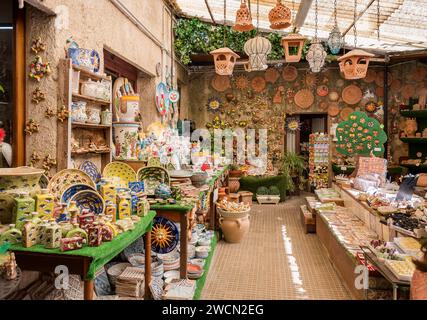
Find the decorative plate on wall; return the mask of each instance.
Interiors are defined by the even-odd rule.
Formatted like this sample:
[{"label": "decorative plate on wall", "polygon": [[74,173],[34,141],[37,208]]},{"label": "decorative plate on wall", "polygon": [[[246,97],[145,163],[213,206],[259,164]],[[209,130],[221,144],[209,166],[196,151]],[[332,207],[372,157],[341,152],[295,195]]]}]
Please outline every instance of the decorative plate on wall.
[{"label": "decorative plate on wall", "polygon": [[336,91],[330,91],[328,96],[330,101],[338,101],[340,97],[339,93]]},{"label": "decorative plate on wall", "polygon": [[118,177],[120,180],[120,187],[127,188],[129,184],[129,182],[137,181],[136,176],[136,174],[132,167],[123,162],[112,162],[108,164],[104,167],[103,173],[103,177],[108,178],[114,177]]},{"label": "decorative plate on wall", "polygon": [[328,108],[328,115],[332,117],[333,117],[337,116],[340,112],[340,109],[337,103],[331,103]]},{"label": "decorative plate on wall", "polygon": [[170,220],[163,217],[155,217],[153,220],[153,225],[151,233],[152,245],[152,250],[156,253],[165,254],[170,252],[175,249],[178,243],[179,237],[179,232],[177,227],[175,223]]},{"label": "decorative plate on wall", "polygon": [[240,75],[235,78],[235,82],[236,88],[242,90],[247,89],[249,85],[249,81],[247,77],[244,75]]},{"label": "decorative plate on wall", "polygon": [[266,81],[271,83],[275,83],[280,76],[280,74],[277,70],[276,68],[268,68],[265,72],[265,79]]},{"label": "decorative plate on wall", "polygon": [[78,169],[64,169],[55,174],[49,182],[48,186],[49,192],[55,196],[57,200],[59,200],[64,190],[70,186],[74,184],[85,184],[90,186],[94,189],[96,189],[95,183],[93,181],[86,173]]},{"label": "decorative plate on wall", "polygon": [[156,88],[156,92],[155,101],[158,112],[163,116],[164,115],[168,112],[170,104],[169,96],[169,92],[166,84],[162,82],[158,84]]},{"label": "decorative plate on wall", "polygon": [[85,190],[77,192],[71,199],[67,206],[69,207],[72,201],[75,201],[77,206],[82,210],[87,209],[92,212],[98,215],[103,213],[105,208],[105,203],[103,199],[99,193],[95,191],[91,190]]},{"label": "decorative plate on wall", "polygon": [[325,85],[319,85],[316,90],[317,95],[321,97],[324,97],[328,95],[329,91],[328,87]]},{"label": "decorative plate on wall", "polygon": [[207,105],[208,111],[215,112],[219,110],[221,106],[221,100],[217,97],[212,97],[208,99]]},{"label": "decorative plate on wall", "polygon": [[84,184],[74,184],[65,189],[61,196],[60,201],[63,203],[69,203],[70,199],[78,192],[85,190],[91,190],[96,191],[92,186]]},{"label": "decorative plate on wall", "polygon": [[373,69],[368,69],[367,73],[365,78],[363,78],[363,81],[367,83],[371,83],[375,81],[377,76],[376,71]]},{"label": "decorative plate on wall", "polygon": [[96,165],[92,162],[88,160],[85,160],[79,167],[79,169],[86,173],[87,175],[91,177],[91,178],[96,184],[101,178],[101,174],[98,169]]},{"label": "decorative plate on wall", "polygon": [[219,92],[223,92],[230,88],[231,86],[230,82],[230,78],[227,76],[216,75],[212,78],[211,85],[213,88],[215,90]]},{"label": "decorative plate on wall", "polygon": [[322,110],[326,110],[328,107],[328,103],[326,101],[322,101],[318,104],[318,108]]},{"label": "decorative plate on wall", "polygon": [[340,88],[344,86],[345,82],[343,79],[338,79],[336,82],[336,87]]},{"label": "decorative plate on wall", "polygon": [[314,100],[314,96],[312,92],[310,90],[306,89],[301,89],[295,94],[294,101],[296,105],[302,109],[308,109],[313,104]]},{"label": "decorative plate on wall", "polygon": [[363,94],[361,89],[358,86],[354,85],[350,85],[346,87],[345,87],[342,92],[342,98],[344,102],[350,105],[354,105],[360,102],[362,98]]},{"label": "decorative plate on wall", "polygon": [[408,99],[415,95],[415,89],[413,85],[410,85],[408,84],[402,87],[401,94],[404,99]]},{"label": "decorative plate on wall", "polygon": [[262,92],[265,88],[266,86],[266,82],[264,78],[260,76],[256,76],[258,77],[254,77],[251,82],[251,86],[254,91],[258,93]]},{"label": "decorative plate on wall", "polygon": [[353,112],[355,111],[353,109],[349,107],[346,107],[342,109],[340,113],[340,118],[344,121],[348,120],[349,115]]},{"label": "decorative plate on wall", "polygon": [[289,81],[290,82],[294,81],[297,77],[298,75],[298,71],[296,67],[289,65],[283,69],[282,76],[285,81]]},{"label": "decorative plate on wall", "polygon": [[305,77],[305,82],[308,87],[315,87],[317,82],[317,78],[316,74],[312,73],[307,73]]}]

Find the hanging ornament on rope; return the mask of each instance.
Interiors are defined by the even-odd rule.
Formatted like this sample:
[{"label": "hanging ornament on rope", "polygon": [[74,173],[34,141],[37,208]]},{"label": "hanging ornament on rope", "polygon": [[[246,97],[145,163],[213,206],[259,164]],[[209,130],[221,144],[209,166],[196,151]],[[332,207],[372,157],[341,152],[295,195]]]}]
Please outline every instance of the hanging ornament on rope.
[{"label": "hanging ornament on rope", "polygon": [[[287,63],[295,62],[295,63],[300,61],[302,55],[302,51],[306,38],[299,34],[294,32],[293,32],[282,38],[282,44],[284,51],[285,55],[285,59]],[[292,16],[295,11],[294,0],[292,2]],[[292,21],[295,22],[295,17],[293,17]],[[295,30],[295,25],[293,29]]]},{"label": "hanging ornament on rope", "polygon": [[317,36],[318,32],[318,0],[315,0],[315,35],[314,40],[309,49],[306,56],[306,60],[309,62],[310,68],[313,73],[317,73],[321,70],[324,65],[326,56],[327,54]]},{"label": "hanging ornament on rope", "polygon": [[252,23],[252,16],[250,11],[246,3],[246,0],[241,0],[241,2],[240,9],[237,10],[236,15],[236,21],[234,27],[233,25],[233,30],[243,32],[250,31],[254,29],[254,27]]},{"label": "hanging ornament on rope", "polygon": [[337,0],[334,0],[334,26],[329,35],[327,43],[330,50],[332,54],[338,54],[343,45],[342,36],[337,23]]},{"label": "hanging ornament on rope", "polygon": [[284,29],[289,27],[290,25],[291,27],[291,22],[292,14],[290,9],[286,6],[282,4],[281,0],[277,0],[276,6],[272,9],[269,13],[270,28],[276,30]]},{"label": "hanging ornament on rope", "polygon": [[213,57],[215,66],[215,70],[218,75],[232,75],[233,73],[234,67],[237,60],[240,56],[233,52],[230,48],[226,47],[226,0],[224,0],[224,21],[223,25],[224,29],[224,38],[223,42],[225,47],[211,51],[210,53]]},{"label": "hanging ornament on rope", "polygon": [[338,59],[340,68],[340,70],[343,74],[345,79],[353,80],[365,78],[367,73],[370,59],[376,55],[367,52],[363,50],[357,49],[357,31],[356,24],[357,0],[354,0],[354,14],[353,16],[354,20],[353,24],[354,40],[354,49],[349,52]]},{"label": "hanging ornament on rope", "polygon": [[245,70],[249,72],[254,71],[262,71],[268,69],[267,60],[267,55],[271,53],[272,46],[269,40],[265,38],[258,35],[259,27],[259,0],[257,0],[257,36],[247,41],[244,46],[244,52],[248,55],[249,59],[248,65],[245,65]]}]

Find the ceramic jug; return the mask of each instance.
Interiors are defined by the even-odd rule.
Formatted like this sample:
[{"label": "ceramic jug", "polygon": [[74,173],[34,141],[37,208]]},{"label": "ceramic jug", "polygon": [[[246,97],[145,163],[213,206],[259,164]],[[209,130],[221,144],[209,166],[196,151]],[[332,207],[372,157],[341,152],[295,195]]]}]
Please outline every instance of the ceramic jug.
[{"label": "ceramic jug", "polygon": [[219,219],[219,223],[224,235],[226,241],[232,243],[239,243],[247,233],[249,230],[250,223],[249,219],[249,215],[241,218],[236,218],[222,217]]}]

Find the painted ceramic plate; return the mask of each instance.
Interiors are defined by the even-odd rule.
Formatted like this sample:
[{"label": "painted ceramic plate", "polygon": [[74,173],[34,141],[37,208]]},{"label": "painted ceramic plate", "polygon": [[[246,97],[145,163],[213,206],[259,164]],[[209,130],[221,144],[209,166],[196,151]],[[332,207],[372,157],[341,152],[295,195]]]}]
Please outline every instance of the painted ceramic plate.
[{"label": "painted ceramic plate", "polygon": [[296,67],[292,66],[288,66],[283,69],[282,76],[284,80],[290,82],[294,81],[297,77],[298,75],[298,71]]},{"label": "painted ceramic plate", "polygon": [[91,190],[96,191],[92,186],[84,184],[74,184],[65,189],[61,196],[60,201],[63,203],[69,203],[72,197],[78,192],[85,190]]},{"label": "painted ceramic plate", "polygon": [[312,92],[310,90],[306,89],[301,89],[295,94],[294,99],[295,104],[302,109],[308,109],[313,104],[314,100],[314,96]]},{"label": "painted ceramic plate", "polygon": [[96,189],[96,186],[92,179],[84,172],[78,169],[64,169],[53,176],[48,185],[49,192],[55,196],[59,200],[64,190],[70,186],[74,184],[85,184],[90,186],[94,189]]},{"label": "painted ceramic plate", "polygon": [[80,165],[79,169],[86,173],[96,184],[101,178],[101,174],[96,165],[92,162],[88,160],[86,160]]},{"label": "painted ceramic plate", "polygon": [[118,177],[120,180],[120,185],[119,187],[127,188],[129,184],[129,182],[133,182],[137,181],[135,171],[130,166],[125,163],[121,162],[112,162],[108,164],[104,167],[103,173],[103,177],[107,178],[112,177]]},{"label": "painted ceramic plate", "polygon": [[132,192],[137,193],[144,192],[144,183],[142,182],[136,181],[134,182],[129,182],[129,188],[131,191]]},{"label": "painted ceramic plate", "polygon": [[165,182],[168,186],[170,182],[169,174],[167,170],[162,167],[156,166],[151,166],[149,167],[144,167],[139,169],[137,175],[139,181],[143,181],[144,183],[145,192],[149,195],[155,195],[155,190],[159,184]]},{"label": "painted ceramic plate", "polygon": [[105,208],[105,203],[101,196],[98,192],[91,190],[85,190],[78,192],[71,198],[68,204],[69,208],[71,201],[75,201],[77,206],[81,210],[87,209],[92,212],[98,215],[103,213]]},{"label": "painted ceramic plate", "polygon": [[169,93],[169,98],[170,102],[175,103],[177,103],[179,100],[180,96],[178,91],[176,90],[171,90]]},{"label": "painted ceramic plate", "polygon": [[361,89],[358,86],[354,85],[350,85],[346,87],[345,87],[342,92],[342,98],[344,102],[350,105],[354,105],[360,102],[362,98],[363,94]]},{"label": "painted ceramic plate", "polygon": [[349,107],[346,107],[342,109],[340,115],[341,119],[344,121],[348,120],[349,115],[355,111],[353,109]]},{"label": "painted ceramic plate", "polygon": [[262,92],[265,88],[266,86],[266,82],[264,78],[260,76],[256,76],[258,77],[253,78],[251,82],[251,86],[254,91],[258,93]]},{"label": "painted ceramic plate", "polygon": [[328,108],[328,115],[332,117],[333,117],[337,116],[340,112],[340,111],[339,107],[337,103],[331,103]]},{"label": "painted ceramic plate", "polygon": [[265,72],[265,79],[266,81],[271,83],[275,83],[280,76],[280,75],[276,68],[268,68]]},{"label": "painted ceramic plate", "polygon": [[151,233],[152,245],[152,250],[157,253],[163,254],[168,253],[175,249],[178,243],[179,237],[179,233],[177,228],[175,224],[170,220],[163,217],[155,217],[153,221],[153,225]]},{"label": "painted ceramic plate", "polygon": [[249,85],[249,81],[247,77],[244,75],[240,75],[236,77],[235,82],[236,88],[242,90],[247,89]]},{"label": "painted ceramic plate", "polygon": [[319,85],[316,90],[317,95],[321,97],[324,97],[328,95],[329,91],[328,87],[325,85]]},{"label": "painted ceramic plate", "polygon": [[231,87],[230,78],[227,76],[215,75],[212,79],[211,84],[214,89],[215,90],[219,92],[224,92]]},{"label": "painted ceramic plate", "polygon": [[162,116],[166,114],[168,112],[170,104],[169,96],[169,92],[166,84],[162,82],[160,83],[159,83],[156,89],[156,95],[155,99],[156,105],[158,111]]}]

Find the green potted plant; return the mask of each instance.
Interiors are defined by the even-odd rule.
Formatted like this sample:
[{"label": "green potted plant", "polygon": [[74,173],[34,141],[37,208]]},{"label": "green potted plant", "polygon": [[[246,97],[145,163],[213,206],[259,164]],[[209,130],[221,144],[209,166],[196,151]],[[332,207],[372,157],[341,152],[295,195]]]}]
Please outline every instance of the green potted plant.
[{"label": "green potted plant", "polygon": [[270,188],[264,187],[260,187],[257,189],[256,196],[257,200],[259,204],[276,204],[280,202],[280,193],[279,189],[275,186],[271,186]]},{"label": "green potted plant", "polygon": [[293,152],[288,152],[283,156],[283,160],[281,169],[281,173],[286,177],[289,182],[288,187],[288,191],[293,192],[297,190],[303,190],[307,179],[304,176],[304,172],[306,171],[306,167],[305,158]]}]

